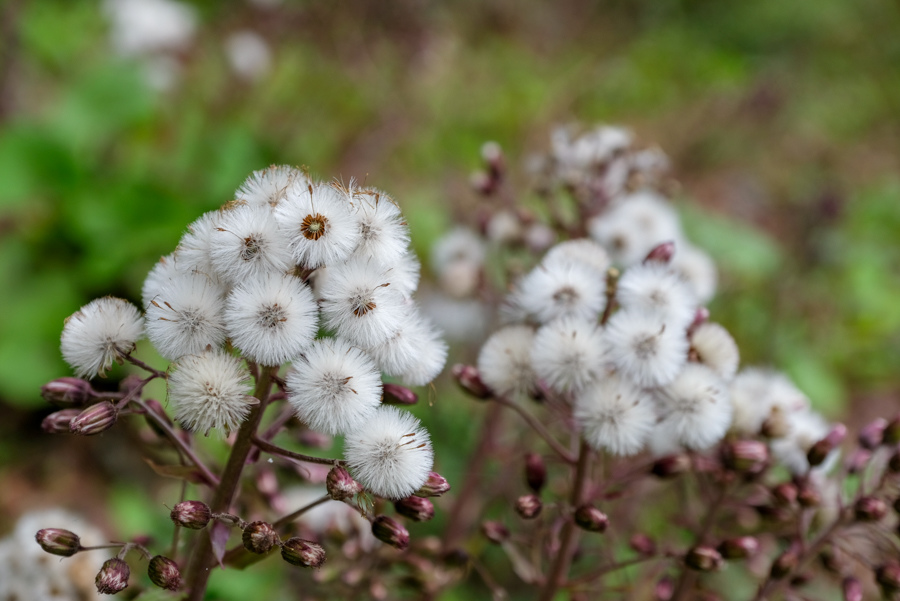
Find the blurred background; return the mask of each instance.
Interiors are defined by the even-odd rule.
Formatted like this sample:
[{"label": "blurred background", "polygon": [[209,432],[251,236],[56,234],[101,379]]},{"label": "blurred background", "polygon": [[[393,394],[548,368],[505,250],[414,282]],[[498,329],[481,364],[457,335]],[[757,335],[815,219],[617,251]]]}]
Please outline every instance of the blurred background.
[{"label": "blurred background", "polygon": [[[746,364],[772,365],[787,372],[827,416],[855,423],[900,409],[900,38],[900,6],[889,0],[786,2],[657,1],[519,0],[296,2],[273,0],[214,2],[4,0],[0,6],[0,409],[0,535],[27,507],[59,503],[80,511],[120,535],[166,527],[165,511],[139,491],[156,477],[139,460],[109,459],[110,448],[129,444],[110,433],[98,440],[57,439],[40,433],[39,422],[50,411],[38,394],[42,382],[70,374],[58,351],[63,319],[89,300],[106,293],[138,301],[143,278],[159,257],[172,251],[188,222],[223,203],[250,172],[274,163],[304,165],[323,177],[357,178],[394,194],[412,227],[413,243],[427,268],[431,241],[451,226],[454,204],[474,195],[467,182],[484,141],[495,140],[505,150],[517,189],[526,192],[525,161],[547,147],[553,125],[607,123],[628,126],[645,144],[657,144],[672,158],[672,174],[681,184],[676,201],[690,239],[713,255],[720,269],[720,291],[710,310],[735,336]],[[444,436],[470,441],[468,405],[439,383],[431,405],[417,411],[430,427],[439,413]],[[452,483],[466,458],[440,452],[437,460]],[[456,349],[457,356],[472,359],[472,349]]]}]

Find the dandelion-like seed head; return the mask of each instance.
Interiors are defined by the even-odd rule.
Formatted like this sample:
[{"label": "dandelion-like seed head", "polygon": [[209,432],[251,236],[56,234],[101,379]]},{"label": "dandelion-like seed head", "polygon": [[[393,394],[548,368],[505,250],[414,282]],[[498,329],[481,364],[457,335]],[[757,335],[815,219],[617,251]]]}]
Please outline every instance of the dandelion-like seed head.
[{"label": "dandelion-like seed head", "polygon": [[305,238],[309,240],[317,240],[325,235],[328,224],[328,219],[317,212],[315,215],[309,214],[304,217],[301,223],[300,231]]},{"label": "dandelion-like seed head", "polygon": [[113,363],[121,360],[134,350],[136,341],[140,338],[143,330],[140,313],[134,305],[122,299],[111,297],[103,297],[90,302],[66,319],[61,338],[61,350],[64,358],[75,370],[79,377],[103,376]]},{"label": "dandelion-like seed head", "polygon": [[702,450],[711,447],[722,439],[731,425],[732,408],[727,385],[716,372],[704,365],[692,363],[686,365],[677,378],[669,385],[657,391],[660,409],[663,416],[660,427],[672,429],[679,443],[688,449]]},{"label": "dandelion-like seed head", "polygon": [[477,365],[483,381],[499,395],[527,394],[535,389],[536,375],[532,366],[531,353],[535,335],[534,329],[528,326],[519,325],[517,326],[508,326],[497,331],[485,342],[479,354]]},{"label": "dandelion-like seed head", "polygon": [[314,184],[306,182],[301,185],[295,183],[288,189],[285,199],[275,207],[274,216],[279,228],[286,237],[294,262],[312,270],[325,265],[330,266],[346,260],[358,245],[360,233],[353,213],[354,208],[349,194],[327,184]]},{"label": "dandelion-like seed head", "polygon": [[199,353],[208,346],[217,347],[223,343],[226,335],[223,320],[224,302],[221,289],[204,274],[193,272],[178,275],[159,291],[155,299],[151,300],[146,312],[146,330],[149,340],[164,358],[173,360],[183,355]]},{"label": "dandelion-like seed head", "polygon": [[615,314],[609,321],[605,329],[605,336],[608,348],[608,358],[620,371],[622,375],[640,387],[662,386],[674,380],[687,360],[688,343],[684,330],[668,326],[655,315],[639,311],[622,310]]},{"label": "dandelion-like seed head", "polygon": [[611,374],[606,377],[592,383],[578,393],[575,398],[574,417],[581,429],[585,440],[595,449],[607,451],[617,455],[630,455],[641,452],[656,421],[656,416],[652,402],[643,391],[615,375]]}]

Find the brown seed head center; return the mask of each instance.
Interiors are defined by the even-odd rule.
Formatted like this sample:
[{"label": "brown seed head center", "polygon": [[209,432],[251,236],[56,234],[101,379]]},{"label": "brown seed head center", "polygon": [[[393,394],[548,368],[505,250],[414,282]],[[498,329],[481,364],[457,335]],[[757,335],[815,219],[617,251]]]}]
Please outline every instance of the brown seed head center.
[{"label": "brown seed head center", "polygon": [[317,240],[326,233],[326,227],[328,222],[327,218],[317,213],[314,215],[307,215],[303,220],[301,226],[301,232],[308,240]]}]

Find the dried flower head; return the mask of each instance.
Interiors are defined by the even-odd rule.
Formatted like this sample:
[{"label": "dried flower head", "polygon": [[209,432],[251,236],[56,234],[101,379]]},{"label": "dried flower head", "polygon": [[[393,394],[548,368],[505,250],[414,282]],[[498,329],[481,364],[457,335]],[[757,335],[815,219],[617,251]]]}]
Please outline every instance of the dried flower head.
[{"label": "dried flower head", "polygon": [[61,338],[61,348],[64,359],[73,367],[79,377],[102,375],[117,361],[122,361],[124,357],[133,351],[136,342],[141,336],[143,330],[141,317],[137,308],[127,301],[112,297],[103,297],[90,302],[66,319]]}]

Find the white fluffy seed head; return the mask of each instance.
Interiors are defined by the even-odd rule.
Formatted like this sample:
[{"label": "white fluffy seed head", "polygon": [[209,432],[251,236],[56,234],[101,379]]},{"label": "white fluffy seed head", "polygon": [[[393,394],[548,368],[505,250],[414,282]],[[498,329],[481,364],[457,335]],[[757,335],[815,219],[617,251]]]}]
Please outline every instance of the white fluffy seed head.
[{"label": "white fluffy seed head", "polygon": [[156,298],[162,288],[168,285],[171,281],[184,272],[178,268],[176,261],[176,254],[172,253],[168,255],[161,257],[148,274],[142,286],[142,296],[143,308],[146,310],[152,300]]},{"label": "white fluffy seed head", "polygon": [[102,297],[92,301],[66,319],[61,336],[61,349],[63,357],[75,371],[78,377],[103,376],[115,361],[120,361],[133,350],[143,331],[141,316],[137,308],[125,300],[112,297]]},{"label": "white fluffy seed head", "polygon": [[333,329],[341,336],[364,348],[369,348],[383,343],[400,327],[408,311],[404,296],[391,285],[390,270],[385,268],[378,262],[371,259],[356,257],[342,264],[330,266],[324,283],[321,288],[321,306],[326,327]]},{"label": "white fluffy seed head", "polygon": [[731,425],[732,409],[727,384],[711,369],[701,364],[691,363],[686,365],[677,378],[670,384],[656,391],[660,412],[662,417],[660,427],[672,430],[679,443],[688,449],[701,450],[711,447],[722,439]]},{"label": "white fluffy seed head", "polygon": [[406,252],[409,242],[409,231],[398,206],[387,194],[377,190],[369,189],[352,192],[359,232],[359,243],[354,253],[367,258],[373,258],[386,265],[391,265],[398,261]]},{"label": "white fluffy seed head", "polygon": [[683,243],[677,248],[671,263],[671,268],[681,275],[684,280],[693,292],[699,304],[706,304],[715,296],[717,285],[717,270],[714,262],[708,254],[687,243]]},{"label": "white fluffy seed head", "polygon": [[347,259],[357,246],[360,234],[357,220],[354,215],[354,208],[348,194],[329,184],[320,183],[316,184],[300,182],[288,188],[286,196],[275,209],[275,218],[280,228],[287,236],[294,261],[303,266],[312,269],[325,265],[329,266]]},{"label": "white fluffy seed head", "polygon": [[543,261],[549,262],[561,259],[585,264],[604,276],[611,265],[611,261],[607,252],[601,245],[587,238],[568,240],[557,244],[549,249]]},{"label": "white fluffy seed head", "polygon": [[210,236],[210,262],[222,280],[232,285],[250,278],[256,278],[266,273],[282,274],[288,271],[293,265],[287,239],[277,225],[271,210],[267,205],[239,204],[229,209],[222,210],[216,226]]},{"label": "white fluffy seed head", "polygon": [[607,451],[616,455],[631,455],[641,452],[656,421],[653,402],[645,393],[627,381],[614,375],[593,382],[575,396],[574,419],[581,429],[585,441],[594,449]]},{"label": "white fluffy seed head", "polygon": [[693,321],[696,312],[697,302],[690,288],[667,265],[654,261],[632,266],[627,269],[618,282],[616,293],[617,300],[624,309],[638,311],[657,316],[661,321],[675,328],[684,329]]},{"label": "white fluffy seed head", "polygon": [[400,378],[405,385],[420,386],[431,382],[442,370],[446,362],[447,348],[438,331],[430,320],[421,315],[414,307],[410,307],[397,330],[385,341],[368,349],[370,353],[384,373]]},{"label": "white fluffy seed head", "polygon": [[622,198],[608,210],[588,222],[588,229],[592,238],[601,244],[609,251],[614,262],[625,267],[642,261],[653,248],[662,242],[673,241],[680,245],[683,238],[677,213],[662,197],[652,191],[639,191]]},{"label": "white fluffy seed head", "polygon": [[364,352],[339,338],[315,340],[293,364],[293,368],[287,375],[288,398],[298,417],[312,429],[330,435],[336,435],[363,428],[381,403],[382,385],[380,375],[371,359]]},{"label": "white fluffy seed head", "polygon": [[749,367],[737,374],[731,383],[730,390],[734,413],[732,429],[738,434],[746,436],[758,436],[765,421],[771,417],[781,420],[790,419],[790,415],[809,410],[810,401],[785,375],[769,369]]},{"label": "white fluffy seed head", "polygon": [[518,302],[528,313],[541,323],[547,323],[555,319],[566,317],[573,317],[585,320],[596,320],[606,305],[605,286],[605,277],[582,263],[560,258],[549,261],[544,261],[525,276],[518,284],[519,297]]},{"label": "white fluffy seed head", "polygon": [[[795,476],[803,476],[810,470],[808,455],[810,448],[829,433],[830,425],[821,415],[811,410],[800,410],[788,415],[789,432],[787,436],[772,440],[770,444],[773,456]],[[836,458],[838,453],[834,450],[818,468],[824,471],[828,471]]]},{"label": "white fluffy seed head", "polygon": [[249,394],[249,373],[238,358],[218,350],[209,350],[200,354],[183,356],[175,362],[168,379],[169,400],[173,403],[175,419],[186,429],[207,434],[214,429],[227,433],[238,428],[247,416],[252,406],[259,402]]},{"label": "white fluffy seed head", "polygon": [[431,263],[433,271],[440,276],[448,267],[457,262],[471,263],[480,268],[484,261],[486,251],[484,242],[480,236],[471,229],[463,227],[458,227],[437,240],[432,247],[431,258]]},{"label": "white fluffy seed head", "polygon": [[479,354],[477,364],[482,380],[497,394],[503,396],[512,396],[531,393],[535,389],[536,377],[531,360],[531,351],[535,336],[534,330],[528,326],[521,325],[517,326],[508,326],[497,331],[485,342]]},{"label": "white fluffy seed head", "polygon": [[225,317],[226,329],[234,344],[247,357],[263,365],[276,366],[295,358],[312,340],[318,331],[318,313],[316,304],[309,287],[296,277],[268,274],[256,279],[247,280],[234,288],[227,299]]},{"label": "white fluffy seed head", "polygon": [[403,254],[396,260],[389,264],[384,263],[389,269],[388,274],[391,280],[391,285],[407,298],[411,297],[416,290],[420,280],[421,264],[412,248],[407,248]]},{"label": "white fluffy seed head", "polygon": [[223,344],[226,336],[224,325],[224,300],[221,289],[204,274],[193,272],[175,276],[150,302],[145,315],[147,337],[160,354],[171,361],[183,355],[200,353],[209,346],[218,347]]},{"label": "white fluffy seed head", "polygon": [[605,335],[608,351],[608,360],[620,370],[621,375],[639,387],[653,387],[666,385],[675,379],[687,360],[688,344],[685,331],[665,324],[656,316],[640,312],[623,310],[616,313],[609,321],[605,329]]},{"label": "white fluffy seed head", "polygon": [[600,377],[603,372],[605,348],[602,332],[595,323],[575,318],[563,318],[544,325],[537,331],[531,351],[532,364],[536,375],[555,391],[564,392],[571,390],[580,390]]},{"label": "white fluffy seed head", "polygon": [[723,326],[713,322],[705,322],[693,330],[690,338],[691,354],[693,358],[717,372],[727,383],[733,380],[739,364],[739,349],[733,338]]},{"label": "white fluffy seed head", "polygon": [[207,212],[188,226],[187,231],[180,240],[175,253],[178,268],[183,271],[197,271],[212,276],[216,273],[212,264],[210,254],[210,240],[220,216],[218,210]]},{"label": "white fluffy seed head", "polygon": [[389,406],[380,406],[363,427],[346,435],[344,449],[344,455],[352,476],[370,492],[383,498],[395,500],[410,496],[425,483],[433,466],[433,451],[428,433],[411,413]]},{"label": "white fluffy seed head", "polygon": [[235,192],[235,199],[241,200],[251,205],[275,207],[287,196],[287,190],[294,186],[305,186],[309,181],[305,174],[299,169],[285,165],[273,165],[265,169],[255,171],[247,178]]}]

